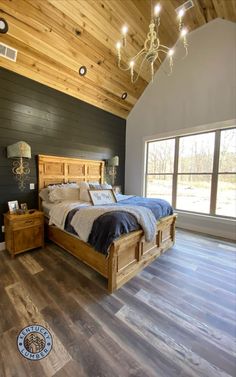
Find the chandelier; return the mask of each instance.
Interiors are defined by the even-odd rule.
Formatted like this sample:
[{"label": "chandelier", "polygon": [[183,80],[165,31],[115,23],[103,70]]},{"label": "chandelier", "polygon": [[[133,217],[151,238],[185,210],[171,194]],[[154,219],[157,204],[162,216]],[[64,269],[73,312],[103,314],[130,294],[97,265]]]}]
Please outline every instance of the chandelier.
[{"label": "chandelier", "polygon": [[[126,48],[127,42],[126,37],[128,32],[128,28],[125,24],[122,29],[122,42],[118,41],[116,45],[118,60],[118,66],[121,70],[126,71],[130,71],[131,78],[131,82],[134,83],[137,81],[144,66],[145,62],[149,64],[150,70],[151,82],[153,82],[154,74],[154,64],[157,60],[161,64],[164,58],[167,56],[169,61],[169,76],[172,72],[173,68],[173,61],[174,49],[161,44],[159,37],[160,17],[161,7],[159,3],[152,9],[151,20],[149,26],[149,31],[148,33],[142,49],[134,56],[130,59],[128,64],[124,64],[121,62],[122,58],[122,50]],[[179,8],[177,17],[178,21],[178,27],[185,51],[185,58],[188,53],[187,32],[188,32],[183,23],[183,17],[185,13],[184,8]]]}]

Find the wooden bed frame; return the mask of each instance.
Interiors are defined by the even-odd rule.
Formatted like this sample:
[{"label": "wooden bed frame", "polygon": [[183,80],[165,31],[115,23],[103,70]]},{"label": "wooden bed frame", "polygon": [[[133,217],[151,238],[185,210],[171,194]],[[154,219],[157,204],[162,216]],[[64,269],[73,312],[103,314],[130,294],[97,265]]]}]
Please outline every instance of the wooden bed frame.
[{"label": "wooden bed frame", "polygon": [[[45,219],[48,238],[86,264],[98,272],[108,280],[108,289],[111,293],[129,280],[141,270],[173,245],[175,241],[175,228],[176,214],[161,219],[157,222],[156,235],[155,239],[149,243],[145,241],[144,234],[142,230],[135,231],[120,237],[112,243],[109,254],[107,258],[102,254],[96,251],[88,244],[69,234],[53,225],[48,227],[46,217]],[[53,156],[39,155],[38,158],[38,184],[39,191],[44,188],[53,183],[61,183],[86,181],[87,182],[98,182],[103,183],[104,177],[104,161],[86,160]],[[41,201],[39,197],[39,208],[41,208]]]}]

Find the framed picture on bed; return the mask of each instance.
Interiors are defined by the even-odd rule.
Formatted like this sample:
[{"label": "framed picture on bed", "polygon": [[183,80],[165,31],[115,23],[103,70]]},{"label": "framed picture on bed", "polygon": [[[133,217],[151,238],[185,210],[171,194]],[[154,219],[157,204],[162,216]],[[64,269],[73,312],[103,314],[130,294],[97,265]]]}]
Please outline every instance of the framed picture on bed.
[{"label": "framed picture on bed", "polygon": [[101,189],[97,190],[89,190],[89,194],[93,205],[100,205],[109,204],[113,204],[117,202],[116,197],[112,189]]}]

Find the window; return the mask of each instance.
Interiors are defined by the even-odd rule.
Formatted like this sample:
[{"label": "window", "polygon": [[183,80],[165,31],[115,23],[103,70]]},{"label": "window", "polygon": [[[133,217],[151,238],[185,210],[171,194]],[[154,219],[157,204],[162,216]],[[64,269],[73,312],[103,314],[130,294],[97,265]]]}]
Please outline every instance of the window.
[{"label": "window", "polygon": [[218,184],[216,208],[216,214],[226,216],[236,217],[236,128],[232,129],[221,131],[220,146],[219,163]]},{"label": "window", "polygon": [[173,207],[179,210],[222,216],[232,217],[236,217],[236,128],[224,130],[220,130],[198,134],[178,137],[159,141],[151,141],[147,143],[146,191],[146,197],[158,197],[166,200],[172,203]]},{"label": "window", "polygon": [[155,197],[157,196],[170,202],[172,201],[172,189],[173,181],[174,163],[175,139],[170,139],[168,140],[158,141],[154,143],[148,143],[148,164],[147,168],[148,172],[147,179],[147,197]]}]

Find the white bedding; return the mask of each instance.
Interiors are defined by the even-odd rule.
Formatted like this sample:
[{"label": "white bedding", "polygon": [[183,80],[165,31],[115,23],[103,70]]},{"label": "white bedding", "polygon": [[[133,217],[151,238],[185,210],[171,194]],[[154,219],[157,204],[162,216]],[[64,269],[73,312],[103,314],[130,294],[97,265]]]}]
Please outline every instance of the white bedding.
[{"label": "white bedding", "polygon": [[76,202],[70,201],[63,201],[63,202],[56,204],[54,204],[51,208],[49,212],[49,225],[55,224],[58,228],[64,230],[66,218],[68,214],[72,209],[82,207],[86,207],[91,206],[91,202],[77,201]]},{"label": "white bedding", "polygon": [[92,229],[93,223],[98,217],[107,212],[118,211],[125,211],[134,215],[138,223],[140,224],[144,231],[146,241],[150,242],[154,238],[156,231],[156,221],[155,217],[150,209],[144,207],[138,206],[127,205],[121,206],[112,205],[102,206],[92,206],[90,202],[78,202],[64,201],[64,202],[57,204],[52,205],[49,212],[49,225],[53,224],[64,231],[65,223],[68,214],[72,209],[76,208],[80,208],[80,210],[76,212],[72,219],[71,224],[80,238],[85,242],[87,242]]},{"label": "white bedding", "polygon": [[[42,203],[42,209],[45,215],[45,216],[49,218],[49,213],[53,206],[57,205],[57,203],[48,202],[43,200]],[[115,194],[117,199],[117,201],[119,201],[127,199],[133,197],[133,195],[129,195]],[[78,201],[78,206],[81,203],[83,203],[92,204],[87,202],[82,201]],[[75,203],[72,201],[65,201],[62,203]]]}]

